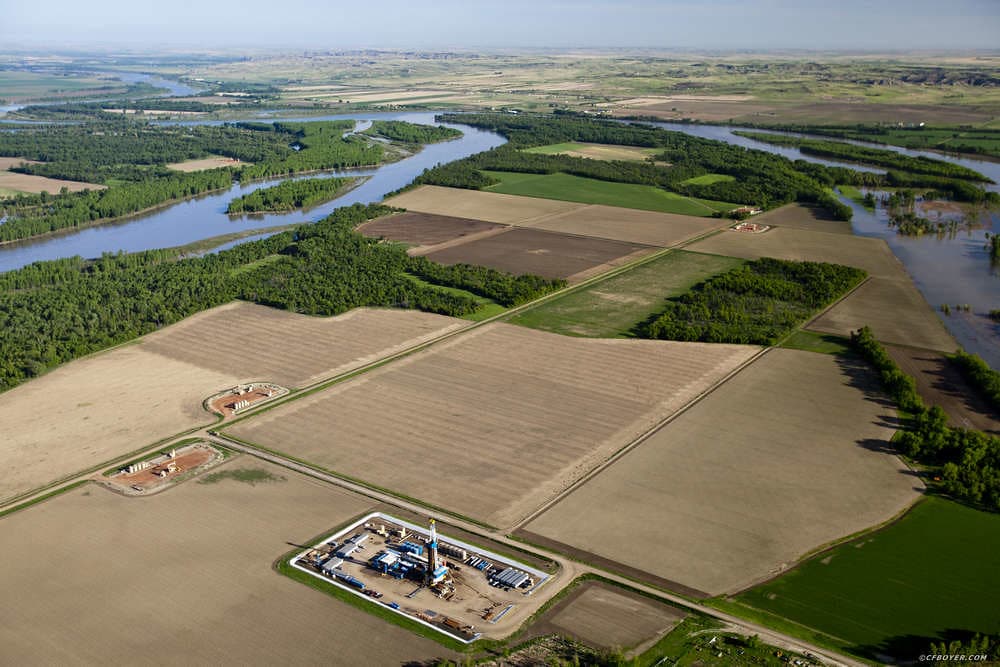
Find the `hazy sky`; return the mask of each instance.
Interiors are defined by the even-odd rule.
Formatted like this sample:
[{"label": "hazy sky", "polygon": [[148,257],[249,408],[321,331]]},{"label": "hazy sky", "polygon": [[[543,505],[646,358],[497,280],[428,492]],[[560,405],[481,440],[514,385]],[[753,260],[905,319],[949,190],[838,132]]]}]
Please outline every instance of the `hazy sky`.
[{"label": "hazy sky", "polygon": [[803,49],[1000,49],[1000,0],[625,0],[621,2],[521,0],[379,0],[344,2],[340,0],[137,0],[0,0],[0,48],[41,46],[168,47],[273,47],[333,49],[362,47],[442,49],[450,48],[605,47]]}]

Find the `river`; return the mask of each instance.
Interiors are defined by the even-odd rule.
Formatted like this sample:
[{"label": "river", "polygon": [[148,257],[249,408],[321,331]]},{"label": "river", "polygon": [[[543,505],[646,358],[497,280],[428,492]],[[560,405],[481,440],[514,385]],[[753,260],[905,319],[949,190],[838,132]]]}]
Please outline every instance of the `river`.
[{"label": "river", "polygon": [[[1000,267],[992,262],[986,249],[986,232],[1000,233],[1000,215],[996,211],[985,213],[978,228],[961,230],[951,235],[926,234],[918,237],[898,235],[888,224],[888,217],[883,209],[872,212],[842,197],[854,211],[852,222],[853,231],[857,235],[884,239],[902,263],[929,304],[935,309],[949,331],[966,350],[980,354],[994,369],[1000,369],[1000,325],[985,317],[990,310],[1000,309]],[[775,146],[736,135],[734,131],[762,131],[744,127],[695,125],[683,123],[658,122],[649,124],[702,137],[779,154],[794,160],[800,159],[827,164],[837,164],[802,154],[797,148]],[[1000,193],[1000,162],[957,156],[935,152],[906,149],[857,141],[851,143],[890,150],[911,156],[923,156],[953,163],[978,171],[995,182],[986,188]],[[972,313],[958,312],[954,307],[960,304],[970,304]],[[952,315],[941,314],[939,307],[945,304],[951,306]]]},{"label": "river", "polygon": [[[8,271],[34,262],[74,256],[96,257],[105,252],[125,251],[130,252],[183,245],[212,237],[249,230],[260,230],[292,224],[316,221],[338,207],[358,203],[373,203],[381,201],[385,195],[410,183],[426,169],[490,149],[505,142],[499,135],[462,125],[448,125],[463,131],[463,136],[454,140],[428,145],[412,156],[376,168],[323,173],[319,176],[355,176],[367,178],[364,182],[335,200],[308,210],[284,213],[231,216],[225,213],[228,203],[235,197],[288,180],[284,178],[234,185],[226,191],[207,194],[118,222],[0,247],[0,271]],[[302,118],[276,118],[268,120],[326,120],[355,119],[363,130],[373,115],[369,113]],[[379,118],[430,124],[434,122],[434,113],[412,113],[379,114]]]},{"label": "river", "polygon": [[[412,157],[374,169],[327,174],[365,176],[368,180],[336,200],[304,212],[234,217],[224,214],[229,201],[236,196],[274,184],[284,179],[235,185],[227,191],[205,195],[118,223],[0,248],[0,271],[10,270],[37,261],[78,255],[89,257],[120,250],[131,251],[182,245],[229,233],[270,228],[297,223],[315,221],[341,205],[380,202],[386,194],[407,185],[425,169],[462,158],[504,143],[502,136],[462,125],[449,125],[463,131],[462,138],[428,146]],[[949,235],[900,236],[889,228],[884,210],[873,213],[845,199],[854,210],[853,227],[855,234],[884,239],[905,267],[928,302],[936,308],[945,303],[953,307],[952,316],[938,315],[962,346],[984,357],[994,368],[1000,368],[1000,326],[984,317],[991,309],[1000,309],[1000,273],[985,251],[985,232],[1000,233],[1000,217],[995,213],[986,214],[982,226]],[[661,122],[651,124],[672,130],[822,164],[841,164],[801,154],[797,148],[774,146],[732,134],[742,127]],[[361,128],[375,118],[434,124],[434,112],[363,113],[302,117],[280,117],[262,112],[247,120],[294,121],[355,119]],[[979,171],[1000,184],[1000,162],[874,145],[914,156],[923,155],[952,162]],[[234,121],[161,121],[177,125],[216,124]],[[954,305],[970,303],[973,313],[957,313]],[[1000,192],[1000,185],[992,184],[989,189]],[[161,82],[145,79],[156,86]]]}]

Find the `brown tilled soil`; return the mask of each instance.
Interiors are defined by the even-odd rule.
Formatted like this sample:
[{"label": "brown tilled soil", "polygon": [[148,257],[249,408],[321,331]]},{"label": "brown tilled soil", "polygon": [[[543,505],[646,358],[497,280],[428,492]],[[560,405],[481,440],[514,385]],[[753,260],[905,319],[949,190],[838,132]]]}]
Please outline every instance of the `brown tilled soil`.
[{"label": "brown tilled soil", "polygon": [[430,246],[491,230],[504,228],[500,224],[479,220],[416,212],[407,212],[363,223],[356,230],[368,238],[383,238],[420,246]]},{"label": "brown tilled soil", "polygon": [[665,634],[675,627],[686,616],[681,610],[654,601],[641,595],[598,581],[585,581],[580,584],[568,595],[548,610],[542,617],[529,627],[525,636],[521,640],[533,637],[555,634],[572,638],[598,649],[630,649]]},{"label": "brown tilled soil", "polygon": [[658,341],[578,339],[495,323],[231,427],[233,435],[370,483],[500,527],[513,524],[647,429],[661,421],[755,353],[756,347]]},{"label": "brown tilled soil", "polygon": [[517,228],[505,232],[459,244],[427,254],[428,259],[446,265],[464,263],[486,266],[518,275],[523,274],[534,274],[549,278],[566,278],[601,266],[610,267],[617,260],[627,261],[630,256],[654,250],[650,247],[625,242],[575,236],[533,229]]},{"label": "brown tilled soil", "polygon": [[600,205],[587,205],[581,208],[518,223],[524,227],[610,239],[661,247],[669,247],[697,236],[729,225],[732,221]]},{"label": "brown tilled soil", "polygon": [[941,407],[949,417],[950,423],[955,426],[989,432],[1000,435],[1000,414],[987,403],[965,379],[957,367],[946,359],[942,353],[899,346],[889,345],[887,351],[905,373],[915,378],[918,392],[928,404]]},{"label": "brown tilled soil", "polygon": [[533,219],[583,208],[585,204],[462,189],[434,186],[422,186],[386,200],[383,204],[422,212],[508,224],[522,224]]},{"label": "brown tilled soil", "polygon": [[18,603],[0,605],[0,651],[4,663],[18,665],[98,664],[385,665],[457,657],[440,645],[275,572],[272,564],[280,557],[371,508],[368,500],[242,455],[215,469],[221,471],[260,470],[266,478],[251,482],[220,476],[213,483],[183,482],[169,492],[136,500],[90,484],[0,520],[0,547],[5,555],[0,581],[6,599]]},{"label": "brown tilled soil", "polygon": [[924,485],[892,453],[891,438],[897,424],[894,406],[877,391],[877,382],[867,367],[856,360],[793,350],[773,349],[633,450],[581,486],[524,527],[528,531],[712,595],[734,592],[787,569],[805,554],[829,542],[892,518],[918,498]]}]

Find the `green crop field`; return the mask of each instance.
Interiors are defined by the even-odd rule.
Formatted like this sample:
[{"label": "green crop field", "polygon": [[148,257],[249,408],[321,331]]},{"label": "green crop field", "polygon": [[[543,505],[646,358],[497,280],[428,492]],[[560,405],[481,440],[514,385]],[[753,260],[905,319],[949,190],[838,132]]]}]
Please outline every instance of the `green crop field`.
[{"label": "green crop field", "polygon": [[608,182],[561,173],[549,174],[533,174],[487,171],[487,174],[502,182],[486,189],[493,192],[593,204],[598,204],[696,216],[709,216],[718,211],[725,211],[736,208],[738,204],[691,198],[651,186]]},{"label": "green crop field", "polygon": [[688,291],[694,284],[739,265],[743,260],[721,256],[681,251],[674,251],[639,266],[521,313],[511,319],[512,323],[532,328],[568,335],[587,337],[612,337],[627,336],[634,326],[662,309],[664,300]]},{"label": "green crop field", "polygon": [[681,181],[681,184],[690,185],[709,185],[720,182],[731,182],[735,180],[733,176],[722,174],[705,174],[700,176],[695,177]]},{"label": "green crop field", "polygon": [[956,633],[1000,633],[1000,614],[998,610],[1000,535],[1000,515],[972,509],[942,498],[928,497],[892,526],[820,554],[785,575],[740,595],[735,599],[744,605],[770,612],[844,641],[870,656],[880,653],[913,659],[929,650],[929,644]]}]

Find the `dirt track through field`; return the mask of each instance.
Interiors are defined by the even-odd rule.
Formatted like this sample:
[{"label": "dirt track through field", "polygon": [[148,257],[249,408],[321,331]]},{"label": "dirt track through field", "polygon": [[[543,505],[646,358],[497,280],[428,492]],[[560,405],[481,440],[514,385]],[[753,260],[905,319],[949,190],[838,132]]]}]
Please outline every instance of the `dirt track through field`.
[{"label": "dirt track through field", "polygon": [[441,646],[274,572],[271,565],[278,557],[370,508],[370,501],[244,455],[215,469],[214,473],[252,471],[272,478],[251,483],[226,477],[208,485],[192,480],[150,498],[127,498],[90,484],[0,520],[0,544],[6,565],[0,573],[0,590],[17,603],[0,606],[0,651],[6,664],[27,665],[82,664],[256,664],[315,665],[322,655],[340,665],[386,665],[455,656]]},{"label": "dirt track through field", "polygon": [[875,383],[868,370],[857,363],[822,354],[778,349],[768,352],[706,398],[527,525],[526,530],[712,595],[738,590],[781,570],[812,549],[893,517],[917,498],[920,483],[888,449],[896,415],[890,403],[874,392]]},{"label": "dirt track through field", "polygon": [[328,469],[500,527],[513,524],[714,383],[757,351],[756,347],[649,341],[574,339],[503,324],[492,324],[421,353],[237,424],[226,432]]}]

